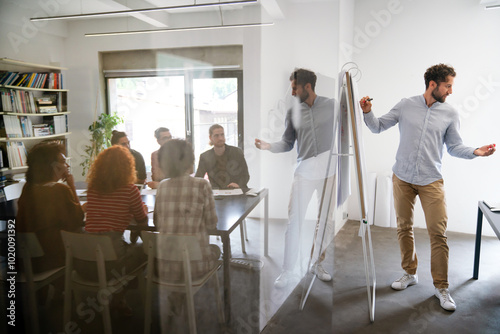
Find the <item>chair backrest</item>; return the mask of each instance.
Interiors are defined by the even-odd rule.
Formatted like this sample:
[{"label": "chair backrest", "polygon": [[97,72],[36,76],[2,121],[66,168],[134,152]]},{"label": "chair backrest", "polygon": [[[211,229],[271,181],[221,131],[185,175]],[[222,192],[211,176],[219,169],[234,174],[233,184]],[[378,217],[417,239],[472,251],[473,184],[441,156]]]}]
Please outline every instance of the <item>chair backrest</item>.
[{"label": "chair backrest", "polygon": [[36,257],[40,257],[44,256],[44,252],[42,247],[35,233],[31,232],[27,232],[23,233],[16,233],[16,242],[19,247],[19,251],[22,256],[28,256],[32,258]]},{"label": "chair backrest", "polygon": [[165,234],[146,231],[141,231],[141,237],[144,243],[144,252],[148,255],[149,245],[156,249],[155,256],[158,259],[170,261],[183,261],[183,249],[187,249],[190,261],[198,261],[203,259],[203,256],[199,241],[195,235],[179,235]]},{"label": "chair backrest", "polygon": [[91,261],[97,261],[96,249],[99,248],[105,261],[117,260],[117,256],[110,237],[106,235],[83,233],[78,233],[65,231],[61,231],[63,242],[66,248],[71,250],[72,257],[82,260]]}]

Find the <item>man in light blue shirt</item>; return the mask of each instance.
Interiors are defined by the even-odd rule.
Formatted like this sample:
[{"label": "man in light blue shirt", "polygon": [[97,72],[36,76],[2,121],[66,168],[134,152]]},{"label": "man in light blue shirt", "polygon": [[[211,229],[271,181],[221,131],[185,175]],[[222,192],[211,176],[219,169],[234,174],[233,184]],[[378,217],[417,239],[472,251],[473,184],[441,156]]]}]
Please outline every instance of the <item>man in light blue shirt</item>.
[{"label": "man in light blue shirt", "polygon": [[[273,153],[289,152],[297,142],[297,164],[294,175],[288,211],[289,220],[285,236],[285,246],[283,268],[282,272],[275,282],[275,287],[282,288],[286,286],[292,278],[299,254],[301,235],[301,227],[305,219],[306,211],[315,191],[319,206],[321,205],[323,190],[326,182],[324,199],[330,199],[333,195],[335,172],[333,168],[329,169],[326,175],[329,160],[333,159],[330,151],[332,142],[335,116],[337,112],[337,104],[335,100],[320,96],[315,93],[316,76],[314,72],[304,69],[296,69],[290,77],[292,91],[292,95],[299,99],[301,105],[288,109],[285,121],[285,130],[280,141],[269,143],[259,139],[255,139],[255,145],[258,149],[271,151]],[[315,243],[317,253],[321,249],[320,245],[327,246],[333,237],[333,209],[325,216],[326,209],[321,212],[318,207],[318,222],[321,226],[317,227]],[[325,251],[317,255],[317,261],[313,265],[312,270],[318,278],[324,281],[331,281],[331,275],[325,270],[321,264],[325,257]],[[324,233],[327,239],[321,240],[317,238]],[[336,160],[330,162],[330,166],[335,166]],[[314,260],[317,254],[313,253]]]},{"label": "man in light blue shirt", "polygon": [[413,235],[413,212],[417,194],[419,196],[426,219],[426,223],[431,243],[431,272],[435,289],[435,295],[440,301],[441,308],[453,312],[457,307],[448,290],[448,258],[449,250],[446,237],[447,215],[443,179],[441,173],[442,158],[445,144],[449,155],[470,160],[478,156],[489,156],[495,152],[495,144],[486,145],[476,149],[463,144],[459,131],[459,116],[457,111],[445,101],[447,96],[451,94],[456,73],[452,67],[442,64],[438,64],[427,69],[424,75],[426,90],[423,95],[403,99],[386,114],[377,119],[371,109],[371,99],[367,96],[360,100],[360,104],[364,114],[365,123],[373,133],[380,133],[399,123],[400,142],[396,156],[396,162],[393,167],[393,189],[394,203],[397,219],[397,230],[402,260],[401,265],[405,272],[403,276],[391,284],[394,290],[403,290],[410,286],[418,283],[417,268],[418,263]]}]

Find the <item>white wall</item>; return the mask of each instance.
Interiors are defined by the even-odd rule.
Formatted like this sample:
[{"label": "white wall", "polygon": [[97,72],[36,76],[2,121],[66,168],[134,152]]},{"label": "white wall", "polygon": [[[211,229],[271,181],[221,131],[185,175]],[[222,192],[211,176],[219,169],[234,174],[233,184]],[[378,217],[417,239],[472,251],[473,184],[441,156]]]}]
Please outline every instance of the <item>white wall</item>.
[{"label": "white wall", "polygon": [[[446,101],[458,107],[461,117],[461,133],[465,144],[474,147],[492,143],[500,143],[498,101],[500,96],[500,45],[497,40],[500,29],[500,10],[485,11],[478,1],[462,0],[418,1],[356,0],[353,51],[354,59],[364,74],[359,84],[360,96],[369,95],[373,97],[373,110],[377,116],[383,115],[402,98],[422,94],[425,89],[423,74],[428,67],[437,63],[450,63],[457,72],[453,94]],[[447,198],[450,231],[475,233],[477,210],[477,201],[489,198],[498,200],[500,196],[500,156],[499,152],[488,158],[477,158],[471,161],[454,158],[445,152],[443,162],[443,173]],[[379,172],[390,171],[394,162],[399,139],[397,126],[379,135],[372,134],[364,125],[363,134],[368,172]],[[422,211],[419,205],[416,211],[416,226],[426,227]],[[485,234],[494,235],[488,224],[484,224]]]},{"label": "white wall", "polygon": [[[260,86],[262,99],[260,111],[262,119],[259,127],[247,130],[246,136],[252,138],[260,138],[267,141],[274,141],[280,139],[284,129],[284,119],[286,111],[278,101],[285,100],[286,96],[291,94],[289,78],[290,74],[295,67],[303,67],[315,71],[318,75],[316,91],[320,96],[335,97],[337,87],[335,83],[338,71],[339,9],[338,1],[313,2],[309,3],[305,2],[284,6],[284,12],[285,20],[277,22],[271,29],[263,30],[261,42],[261,57]],[[296,152],[295,147],[292,152],[275,154],[265,151],[256,153],[260,158],[261,186],[270,187],[270,217],[286,218],[290,191],[296,159]],[[313,200],[309,208],[313,208],[317,203]],[[314,218],[310,209],[307,217]]]},{"label": "white wall", "polygon": [[0,43],[0,57],[3,57],[41,64],[65,66],[65,57],[64,38],[66,34],[65,24],[60,22],[49,24],[41,22],[35,23],[29,21],[29,18],[43,12],[43,10],[38,3],[27,3],[4,0],[0,0]]}]

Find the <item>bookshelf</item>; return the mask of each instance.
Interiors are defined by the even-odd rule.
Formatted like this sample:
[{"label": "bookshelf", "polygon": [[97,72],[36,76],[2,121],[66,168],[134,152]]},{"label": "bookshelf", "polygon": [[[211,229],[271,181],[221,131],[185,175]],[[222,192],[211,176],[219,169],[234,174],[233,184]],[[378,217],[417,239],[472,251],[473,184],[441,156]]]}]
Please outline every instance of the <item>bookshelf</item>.
[{"label": "bookshelf", "polygon": [[68,125],[68,116],[70,112],[67,106],[67,98],[68,90],[64,88],[62,71],[67,70],[63,67],[31,63],[5,58],[0,58],[0,148],[1,152],[0,171],[0,179],[4,179],[10,175],[25,173],[27,169],[26,160],[27,153],[31,147],[40,142],[48,140],[61,142],[66,148],[66,156],[68,157],[69,138]]}]

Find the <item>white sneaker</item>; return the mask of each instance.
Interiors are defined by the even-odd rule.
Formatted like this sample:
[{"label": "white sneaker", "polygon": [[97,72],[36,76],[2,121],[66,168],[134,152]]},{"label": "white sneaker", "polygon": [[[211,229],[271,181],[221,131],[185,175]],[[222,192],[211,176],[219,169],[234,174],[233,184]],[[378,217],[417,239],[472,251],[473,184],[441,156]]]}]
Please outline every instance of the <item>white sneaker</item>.
[{"label": "white sneaker", "polygon": [[403,276],[392,283],[391,287],[396,290],[403,290],[407,288],[409,286],[414,285],[418,283],[418,278],[417,274],[413,275],[412,275],[405,273]]},{"label": "white sneaker", "polygon": [[456,305],[450,294],[448,289],[444,288],[436,288],[435,291],[435,295],[440,301],[440,306],[444,309],[448,311],[455,311],[456,309]]},{"label": "white sneaker", "polygon": [[321,280],[327,282],[327,281],[331,281],[332,278],[330,274],[325,270],[321,264],[316,264],[318,265],[314,265],[311,269],[311,273],[316,274],[317,277]]},{"label": "white sneaker", "polygon": [[274,284],[275,287],[280,289],[285,287],[286,286],[287,286],[293,272],[289,271],[286,270],[282,272],[275,281]]}]

